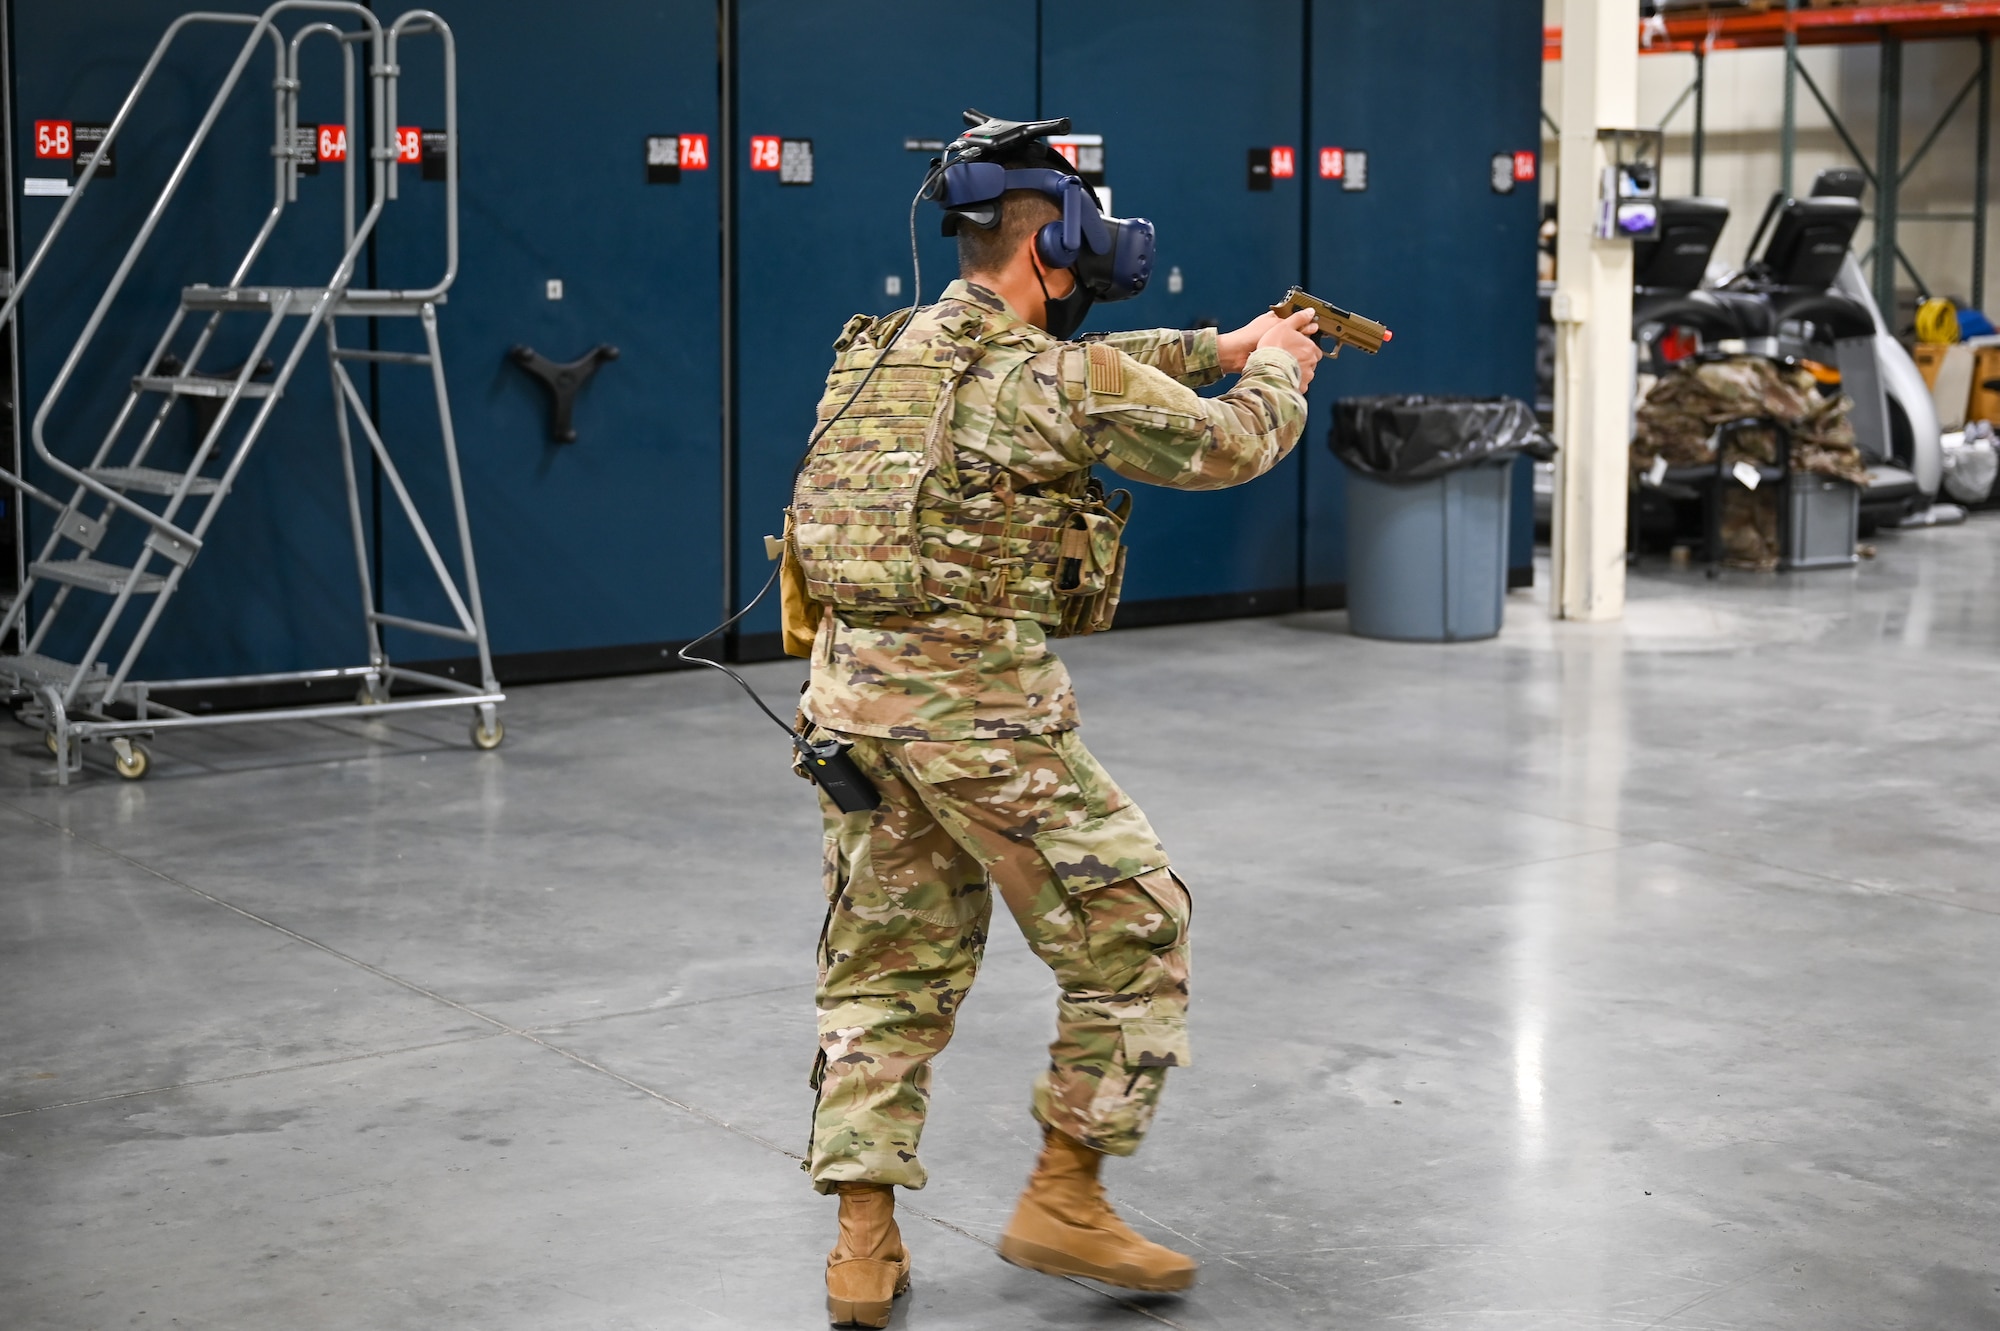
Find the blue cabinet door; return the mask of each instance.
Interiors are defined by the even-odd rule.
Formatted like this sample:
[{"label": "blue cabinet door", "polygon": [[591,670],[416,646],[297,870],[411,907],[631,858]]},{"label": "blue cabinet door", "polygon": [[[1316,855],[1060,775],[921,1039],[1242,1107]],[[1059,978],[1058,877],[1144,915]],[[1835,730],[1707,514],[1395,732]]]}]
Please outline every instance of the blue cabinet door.
[{"label": "blue cabinet door", "polygon": [[[1081,23],[1067,6],[1043,5],[1043,114],[1072,116],[1076,132],[1102,134],[1113,213],[1150,218],[1157,227],[1157,267],[1146,292],[1129,302],[1094,308],[1085,331],[1211,323],[1228,330],[1252,319],[1301,279],[1301,3],[1283,0],[1234,7],[1225,15],[1198,0],[1156,0],[1127,23]],[[1265,477],[1230,491],[1196,494],[1143,487],[1136,496],[1121,623],[1279,609],[1296,604],[1301,463],[1294,455]],[[1250,189],[1249,154],[1277,147],[1293,149],[1294,174]]]},{"label": "blue cabinet door", "polygon": [[[458,42],[462,250],[459,277],[438,316],[490,635],[503,680],[648,668],[668,662],[673,646],[706,631],[721,615],[719,171],[684,162],[675,183],[651,182],[647,139],[700,135],[712,149],[719,124],[714,5],[696,0],[552,7],[527,0],[439,0]],[[385,365],[378,370],[385,435],[410,459],[405,474],[444,546],[452,546],[432,392],[423,370]],[[431,282],[444,265],[442,187],[408,164],[376,248],[376,283],[390,287]],[[425,558],[384,493],[382,600],[392,614],[449,618]],[[546,392],[508,357],[517,344],[564,363],[603,343],[619,349],[576,397],[573,443],[552,441]],[[435,40],[418,36],[401,53],[407,81],[398,120],[412,128],[442,128]],[[463,655],[454,645],[401,632],[389,636],[391,656],[428,660]],[[387,349],[419,349],[421,333],[408,320],[382,319],[377,337]],[[366,335],[358,321],[342,331],[349,342]]]},{"label": "blue cabinet door", "polygon": [[[761,537],[779,531],[793,473],[810,436],[836,336],[851,314],[889,312],[912,303],[910,205],[936,152],[906,142],[955,138],[967,107],[1018,120],[1034,115],[1036,22],[1034,0],[997,0],[980,8],[975,33],[923,0],[866,0],[838,5],[802,5],[786,0],[743,0],[736,7],[737,140],[727,147],[736,161],[736,427],[734,464],[736,592],[739,605],[748,601],[770,574]],[[931,300],[956,273],[955,247],[939,234],[940,210],[926,202],[915,211],[924,300]],[[811,141],[812,183],[787,185],[780,170],[751,170],[752,139]],[[748,657],[775,651],[775,595],[743,621],[738,650]]]},{"label": "blue cabinet door", "polygon": [[[1534,401],[1537,186],[1524,180],[1505,193],[1494,190],[1495,156],[1538,149],[1542,10],[1535,0],[1438,0],[1422,5],[1380,4],[1365,0],[1314,0],[1312,18],[1310,269],[1316,295],[1383,321],[1396,333],[1393,343],[1375,358],[1350,351],[1322,371],[1311,391],[1314,426],[1307,450],[1306,583],[1320,596],[1345,583],[1344,469],[1327,448],[1332,403],[1338,396],[1391,393],[1506,395]],[[1528,462],[1517,466],[1510,564],[1523,571],[1532,565],[1532,503]],[[1366,182],[1319,178],[1318,149],[1334,147],[1366,154]]]}]

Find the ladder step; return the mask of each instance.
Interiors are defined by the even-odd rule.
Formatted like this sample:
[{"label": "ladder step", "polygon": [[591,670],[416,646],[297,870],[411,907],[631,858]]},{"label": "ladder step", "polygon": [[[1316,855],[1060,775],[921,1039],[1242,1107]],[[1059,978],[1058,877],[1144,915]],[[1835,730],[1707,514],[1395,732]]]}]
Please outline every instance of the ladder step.
[{"label": "ladder step", "polygon": [[[37,654],[26,654],[15,656],[0,656],[0,679],[11,679],[24,687],[56,685],[66,687],[76,674],[76,665]],[[83,695],[93,698],[101,694],[103,686],[110,681],[103,663],[95,663],[87,676]]]},{"label": "ladder step", "polygon": [[299,314],[308,311],[324,293],[324,288],[254,287],[215,288],[201,283],[183,289],[183,306],[190,311],[268,311],[287,295],[292,296],[291,309]]},{"label": "ladder step", "polygon": [[342,348],[336,348],[333,354],[338,359],[348,361],[427,366],[432,363],[429,355],[423,353]]},{"label": "ladder step", "polygon": [[[177,492],[184,478],[183,473],[149,467],[107,467],[86,469],[86,474],[108,486],[126,493],[141,493],[170,496]],[[188,482],[187,493],[191,495],[215,494],[220,488],[220,479],[197,474]]]},{"label": "ladder step", "polygon": [[[198,284],[183,289],[183,308],[189,311],[269,313],[287,293],[292,297],[288,310],[293,315],[305,316],[325,294],[326,288],[251,287],[221,288]],[[424,296],[389,290],[369,290],[349,288],[334,301],[331,312],[340,315],[395,316],[417,316],[426,305],[443,305],[444,295]]]},{"label": "ladder step", "polygon": [[[108,594],[117,594],[133,576],[132,568],[114,565],[90,558],[69,560],[35,561],[28,566],[31,576]],[[134,594],[155,594],[164,587],[166,580],[163,575],[147,573],[139,575],[133,586]]]},{"label": "ladder step", "polygon": [[[0,675],[14,678],[28,684],[66,682],[75,675],[76,668],[74,664],[53,659],[37,653],[0,657]],[[96,663],[91,671],[95,675],[103,675],[107,673],[103,663]]]},{"label": "ladder step", "polygon": [[[199,377],[173,376],[135,376],[131,383],[136,391],[169,393],[181,396],[220,399],[229,397],[236,388],[234,381]],[[241,396],[245,398],[267,398],[273,395],[273,384],[252,382],[242,385]]]}]

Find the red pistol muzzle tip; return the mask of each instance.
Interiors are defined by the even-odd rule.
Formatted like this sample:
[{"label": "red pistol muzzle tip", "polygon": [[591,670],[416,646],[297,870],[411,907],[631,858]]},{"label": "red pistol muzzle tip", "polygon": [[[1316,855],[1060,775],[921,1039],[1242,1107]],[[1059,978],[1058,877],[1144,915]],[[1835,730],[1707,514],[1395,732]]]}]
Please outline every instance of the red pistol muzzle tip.
[{"label": "red pistol muzzle tip", "polygon": [[1382,340],[1385,343],[1389,342],[1393,340],[1393,332],[1385,329]]}]

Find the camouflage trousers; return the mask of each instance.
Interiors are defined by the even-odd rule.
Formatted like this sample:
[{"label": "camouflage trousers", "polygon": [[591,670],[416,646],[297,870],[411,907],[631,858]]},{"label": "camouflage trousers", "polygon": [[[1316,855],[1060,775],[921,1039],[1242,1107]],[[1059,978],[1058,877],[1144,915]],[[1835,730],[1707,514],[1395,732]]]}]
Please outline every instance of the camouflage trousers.
[{"label": "camouflage trousers", "polygon": [[824,797],[826,920],[819,954],[817,1093],[808,1171],[821,1193],[846,1180],[920,1187],[927,1179],[917,1154],[929,1098],[932,1058],[945,1047],[984,952],[995,889],[1059,987],[1056,1037],[1033,1091],[1032,1111],[1039,1121],[1108,1154],[1132,1154],[1151,1122],[1168,1068],[1189,1063],[1186,1024],[1190,899],[1145,817],[1072,733],[946,742],[843,737],[884,798],[878,810],[842,816]]}]

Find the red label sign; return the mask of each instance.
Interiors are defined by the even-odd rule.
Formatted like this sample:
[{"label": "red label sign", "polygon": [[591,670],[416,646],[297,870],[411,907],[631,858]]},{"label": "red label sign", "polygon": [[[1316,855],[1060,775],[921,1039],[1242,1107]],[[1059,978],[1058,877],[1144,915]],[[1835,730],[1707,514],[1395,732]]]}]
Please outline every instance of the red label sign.
[{"label": "red label sign", "polygon": [[422,162],[422,130],[418,127],[398,127],[395,132],[396,162],[404,164],[416,164]]},{"label": "red label sign", "polygon": [[678,165],[683,170],[707,170],[709,165],[709,147],[707,134],[680,134],[678,138]]},{"label": "red label sign", "polygon": [[35,156],[39,159],[71,159],[74,154],[73,124],[69,121],[39,120],[34,122],[35,144]]},{"label": "red label sign", "polygon": [[1277,146],[1270,149],[1270,173],[1273,179],[1286,179],[1295,177],[1295,152],[1291,147]]},{"label": "red label sign", "polygon": [[1323,147],[1319,152],[1319,174],[1322,179],[1343,179],[1345,174],[1345,150],[1338,147]]},{"label": "red label sign", "polygon": [[347,132],[345,125],[328,124],[320,126],[317,137],[317,157],[322,162],[342,162],[346,160],[348,147]]},{"label": "red label sign", "polygon": [[1071,142],[1053,142],[1051,146],[1074,167],[1078,161],[1078,146]]},{"label": "red label sign", "polygon": [[777,171],[780,166],[782,153],[781,138],[777,136],[751,136],[750,169],[760,171]]},{"label": "red label sign", "polygon": [[1513,153],[1513,178],[1518,182],[1534,181],[1536,173],[1536,154],[1527,150]]}]

